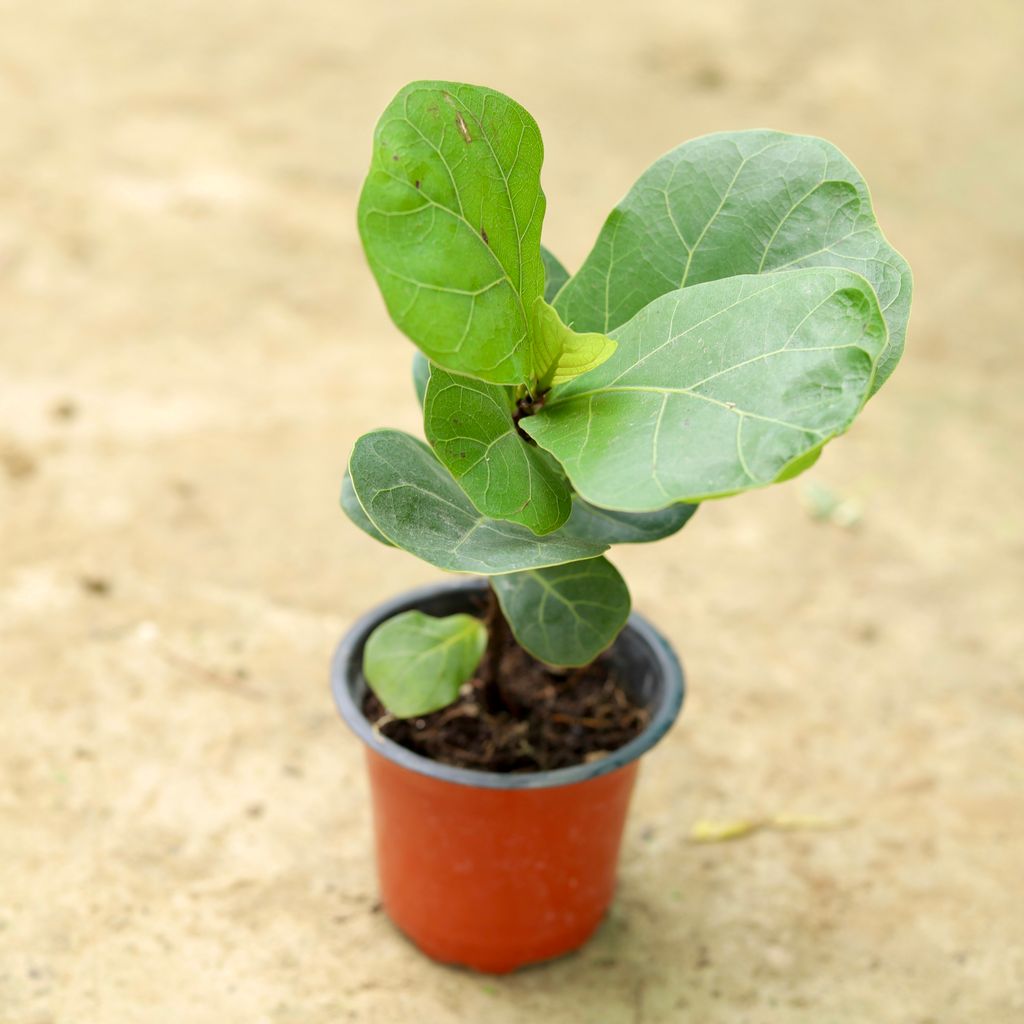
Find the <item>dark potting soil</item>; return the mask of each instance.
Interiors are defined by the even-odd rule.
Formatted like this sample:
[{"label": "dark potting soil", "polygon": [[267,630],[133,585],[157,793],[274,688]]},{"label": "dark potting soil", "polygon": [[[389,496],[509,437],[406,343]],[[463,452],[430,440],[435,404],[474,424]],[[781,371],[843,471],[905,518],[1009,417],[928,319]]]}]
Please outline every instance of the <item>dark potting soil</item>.
[{"label": "dark potting soil", "polygon": [[369,690],[363,702],[363,714],[388,738],[417,753],[446,764],[494,772],[523,772],[551,770],[600,759],[638,735],[648,723],[648,711],[636,705],[616,679],[607,655],[579,669],[554,670],[533,658],[515,641],[492,593],[488,591],[478,610],[488,628],[489,643],[476,677],[464,686],[456,703],[418,719],[393,719]]}]

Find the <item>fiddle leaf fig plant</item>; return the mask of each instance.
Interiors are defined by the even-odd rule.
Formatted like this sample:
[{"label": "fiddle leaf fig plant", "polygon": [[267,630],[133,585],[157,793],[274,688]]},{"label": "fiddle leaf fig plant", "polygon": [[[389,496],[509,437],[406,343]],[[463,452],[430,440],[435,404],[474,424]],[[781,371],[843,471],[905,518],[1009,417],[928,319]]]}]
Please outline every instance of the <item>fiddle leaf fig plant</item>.
[{"label": "fiddle leaf fig plant", "polygon": [[[700,503],[790,479],[812,465],[827,442],[843,433],[891,373],[902,352],[911,299],[911,270],[878,228],[864,179],[835,147],[820,139],[771,131],[722,132],[683,144],[649,167],[607,219],[590,254],[573,275],[540,242],[546,200],[539,179],[544,150],[535,120],[519,105],[499,92],[471,85],[430,81],[410,83],[389,105],[376,128],[371,165],[359,202],[359,231],[370,266],[394,322],[417,347],[412,371],[427,443],[396,430],[374,430],[355,443],[342,487],[342,507],[364,533],[448,571],[485,575],[516,641],[538,660],[558,669],[586,665],[613,643],[630,613],[629,589],[605,555],[610,545],[660,540],[682,529]],[[363,667],[370,687],[395,717],[420,716],[454,701],[486,652],[486,628],[476,619],[407,613],[379,627],[367,646]]]}]

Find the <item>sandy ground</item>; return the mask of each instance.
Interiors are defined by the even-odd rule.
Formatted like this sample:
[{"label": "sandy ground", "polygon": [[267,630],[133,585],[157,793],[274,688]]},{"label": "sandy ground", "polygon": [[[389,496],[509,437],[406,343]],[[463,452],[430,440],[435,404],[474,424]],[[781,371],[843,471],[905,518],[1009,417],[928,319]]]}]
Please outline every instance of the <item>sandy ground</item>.
[{"label": "sandy ground", "polygon": [[[1024,12],[1018,2],[863,3],[846,9],[814,2],[422,4],[91,0],[0,3],[0,1020],[5,1024],[421,1022],[1003,1024],[1024,1020],[1024,742],[1020,290],[1024,259],[1022,151]],[[905,362],[859,423],[801,482],[707,508],[672,542],[618,553],[638,604],[679,646],[692,687],[682,723],[646,763],[624,849],[620,896],[604,928],[582,954],[502,980],[426,963],[377,913],[360,749],[336,719],[326,687],[327,658],[345,625],[367,605],[437,574],[405,554],[381,550],[348,525],[336,507],[337,486],[353,438],[377,424],[416,429],[407,343],[389,323],[356,244],[354,208],[376,116],[400,84],[419,76],[482,81],[512,93],[536,114],[547,139],[548,244],[576,267],[608,209],[650,160],[686,137],[721,128],[761,126],[825,134],[847,151],[872,183],[883,226],[917,271],[916,304]],[[687,838],[697,820],[811,814],[834,829],[764,830],[732,843],[696,845]],[[855,528],[813,521],[803,503],[809,479],[862,507]]]}]

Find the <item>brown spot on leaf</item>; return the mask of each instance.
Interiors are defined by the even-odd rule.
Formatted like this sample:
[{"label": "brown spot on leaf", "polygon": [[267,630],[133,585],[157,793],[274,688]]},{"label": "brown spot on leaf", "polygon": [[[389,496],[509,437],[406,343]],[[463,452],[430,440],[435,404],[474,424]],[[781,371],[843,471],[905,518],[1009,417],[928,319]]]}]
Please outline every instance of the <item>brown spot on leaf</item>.
[{"label": "brown spot on leaf", "polygon": [[489,238],[485,228],[481,227],[481,236],[484,242],[489,245]]},{"label": "brown spot on leaf", "polygon": [[455,122],[460,134],[467,144],[473,141],[465,121],[461,114],[456,111]]},{"label": "brown spot on leaf", "polygon": [[420,189],[421,185],[421,181],[417,178],[414,182],[414,184],[416,189]]}]

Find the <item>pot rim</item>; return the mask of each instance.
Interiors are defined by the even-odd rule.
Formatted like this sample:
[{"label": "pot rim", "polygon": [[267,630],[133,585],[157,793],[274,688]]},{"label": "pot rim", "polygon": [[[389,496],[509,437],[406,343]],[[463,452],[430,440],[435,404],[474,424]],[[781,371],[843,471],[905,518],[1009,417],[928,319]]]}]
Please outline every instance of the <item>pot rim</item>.
[{"label": "pot rim", "polygon": [[[675,653],[665,638],[638,612],[631,612],[623,631],[631,631],[639,637],[652,654],[660,675],[661,694],[645,730],[623,746],[597,761],[542,772],[500,773],[447,765],[416,753],[382,735],[364,716],[351,691],[366,685],[362,675],[361,651],[370,633],[382,622],[404,611],[416,608],[425,600],[446,591],[483,591],[487,585],[485,578],[476,578],[430,584],[409,590],[376,606],[356,620],[339,643],[331,662],[331,687],[335,703],[346,724],[371,750],[393,762],[419,774],[441,781],[478,788],[505,790],[540,789],[581,783],[616,770],[638,759],[662,739],[677,718],[682,706],[685,690],[683,670]],[[350,667],[358,675],[350,681]]]}]

